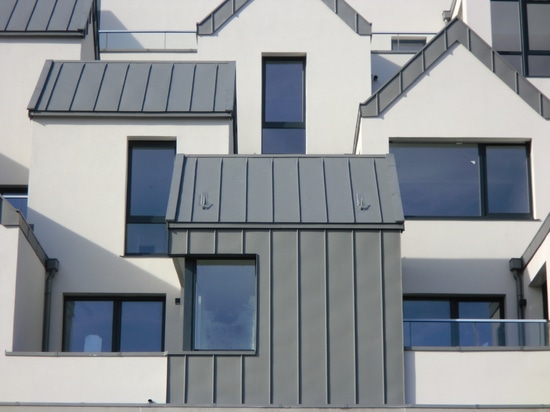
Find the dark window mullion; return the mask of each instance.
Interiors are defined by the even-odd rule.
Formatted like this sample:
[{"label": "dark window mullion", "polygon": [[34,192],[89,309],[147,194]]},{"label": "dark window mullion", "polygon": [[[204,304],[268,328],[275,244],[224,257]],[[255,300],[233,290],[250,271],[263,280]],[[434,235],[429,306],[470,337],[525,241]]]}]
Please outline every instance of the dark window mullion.
[{"label": "dark window mullion", "polygon": [[121,328],[122,300],[113,300],[113,321],[112,344],[112,352],[120,352],[121,332]]},{"label": "dark window mullion", "polygon": [[528,53],[529,49],[528,30],[527,3],[523,0],[519,0],[520,25],[521,41],[522,69],[522,73],[525,77],[529,75]]},{"label": "dark window mullion", "polygon": [[486,145],[479,145],[478,155],[479,163],[480,185],[480,203],[481,211],[480,209],[481,216],[488,216],[489,205],[488,192],[488,177],[487,170],[486,149]]}]

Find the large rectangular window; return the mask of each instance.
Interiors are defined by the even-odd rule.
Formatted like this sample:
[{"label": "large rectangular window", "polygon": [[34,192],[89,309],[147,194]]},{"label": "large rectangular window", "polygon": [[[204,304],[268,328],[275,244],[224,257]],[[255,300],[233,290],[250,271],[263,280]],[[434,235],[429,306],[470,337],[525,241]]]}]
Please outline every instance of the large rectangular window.
[{"label": "large rectangular window", "polygon": [[550,77],[550,0],[491,0],[493,47],[518,71],[527,76]]},{"label": "large rectangular window", "polygon": [[199,259],[195,260],[187,259],[186,300],[190,306],[186,306],[186,330],[185,349],[198,350],[255,350],[256,346],[256,264],[254,259]]},{"label": "large rectangular window", "polygon": [[139,352],[162,351],[164,346],[164,313],[165,301],[164,297],[149,297],[137,298],[115,297],[68,297],[65,300],[64,315],[63,351],[78,352]]},{"label": "large rectangular window", "polygon": [[502,298],[492,297],[416,297],[403,299],[403,316],[405,323],[405,346],[499,346],[504,344],[504,336],[501,324],[488,322],[470,322],[456,323],[451,320],[498,320],[504,317]]},{"label": "large rectangular window", "polygon": [[175,154],[175,142],[129,142],[128,179],[127,221],[126,232],[126,254],[133,255],[161,255],[167,253],[167,232],[165,220]]},{"label": "large rectangular window", "polygon": [[459,217],[529,218],[531,214],[528,147],[524,145],[453,144],[419,144],[395,143],[390,145],[390,150],[395,156],[404,210],[406,217]]},{"label": "large rectangular window", "polygon": [[304,154],[306,149],[305,132],[305,58],[263,58],[263,96],[262,119],[262,154]]}]

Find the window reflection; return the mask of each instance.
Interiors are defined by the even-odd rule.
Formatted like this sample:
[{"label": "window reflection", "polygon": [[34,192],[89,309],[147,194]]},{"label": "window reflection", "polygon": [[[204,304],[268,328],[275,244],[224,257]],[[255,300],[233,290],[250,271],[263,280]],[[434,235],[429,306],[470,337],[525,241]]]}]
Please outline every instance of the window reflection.
[{"label": "window reflection", "polygon": [[63,350],[71,352],[117,352],[121,351],[130,352],[162,351],[164,339],[164,298],[69,298],[65,300],[64,315]]},{"label": "window reflection", "polygon": [[528,151],[526,145],[422,144],[390,144],[390,150],[395,157],[404,211],[406,217],[475,217],[488,216],[517,218],[531,216],[528,156]]},{"label": "window reflection", "polygon": [[255,350],[256,302],[256,283],[255,262],[251,260],[225,260],[221,261],[199,260],[196,265],[194,307],[194,349],[201,350]]}]

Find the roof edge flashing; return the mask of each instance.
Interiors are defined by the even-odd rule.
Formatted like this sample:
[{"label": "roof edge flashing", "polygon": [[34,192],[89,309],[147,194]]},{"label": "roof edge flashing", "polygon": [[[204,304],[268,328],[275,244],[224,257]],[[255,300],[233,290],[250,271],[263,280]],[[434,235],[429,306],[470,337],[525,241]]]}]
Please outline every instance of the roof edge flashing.
[{"label": "roof edge flashing", "polygon": [[[543,118],[550,121],[550,100],[537,88],[511,66],[474,31],[459,18],[455,18],[416,54],[393,76],[364,102],[359,104],[359,110],[361,118],[367,118],[378,117],[403,96],[405,92],[415,85],[420,78],[440,59],[459,44],[463,46],[508,86],[534,110]],[[536,106],[528,100],[531,94],[518,86],[522,82],[516,81],[514,85],[508,84],[502,76],[494,68],[498,66],[504,67],[514,72],[516,77],[528,83],[530,88],[538,95],[539,102]],[[404,79],[404,74],[409,71],[406,83]],[[397,93],[392,90],[392,86],[397,88]],[[382,99],[384,93],[390,94]]]}]

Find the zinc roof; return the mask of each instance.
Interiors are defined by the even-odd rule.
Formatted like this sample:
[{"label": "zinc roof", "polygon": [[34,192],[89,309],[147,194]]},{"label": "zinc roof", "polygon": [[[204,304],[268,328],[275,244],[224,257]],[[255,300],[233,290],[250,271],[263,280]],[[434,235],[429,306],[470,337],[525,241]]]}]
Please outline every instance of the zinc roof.
[{"label": "zinc roof", "polygon": [[235,94],[235,62],[110,62],[104,61],[82,62],[48,61],[45,65],[28,108],[30,116],[76,115],[81,116],[170,116],[174,117],[189,116],[230,116],[234,108]]},{"label": "zinc roof", "polygon": [[392,226],[401,229],[404,220],[394,160],[392,155],[380,156],[265,156],[261,155],[245,156],[241,155],[223,156],[188,156],[177,154],[167,214],[168,227],[173,228],[204,225],[210,227],[218,225],[233,226],[295,226],[299,225],[353,227]]},{"label": "zinc roof", "polygon": [[0,35],[72,35],[85,36],[88,22],[91,15],[93,0],[2,0],[0,3]]}]

